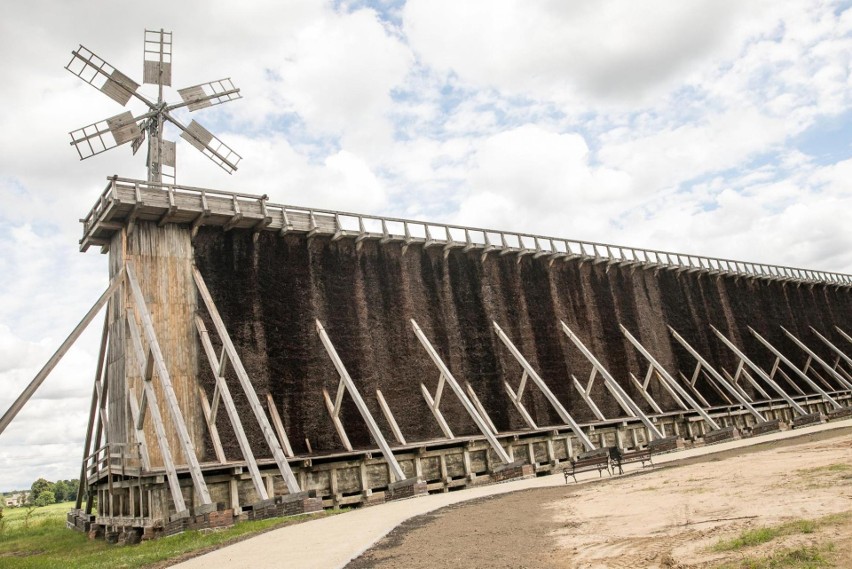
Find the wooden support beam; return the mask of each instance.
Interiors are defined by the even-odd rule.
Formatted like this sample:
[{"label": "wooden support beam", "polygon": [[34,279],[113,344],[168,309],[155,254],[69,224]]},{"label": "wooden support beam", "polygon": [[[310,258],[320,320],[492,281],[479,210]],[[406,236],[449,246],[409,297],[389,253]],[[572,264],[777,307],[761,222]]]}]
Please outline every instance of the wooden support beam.
[{"label": "wooden support beam", "polygon": [[[752,406],[750,402],[746,399],[730,384],[684,339],[677,332],[674,328],[668,326],[669,330],[672,335],[699,363],[706,371],[736,399],[761,423],[766,422],[766,419]],[[701,368],[697,368],[696,375],[699,369]]]},{"label": "wooden support beam", "polygon": [[564,321],[560,321],[563,331],[593,366],[603,378],[607,387],[625,411],[632,412],[632,416],[638,416],[642,422],[651,434],[659,439],[666,438],[663,434],[651,420],[621,387],[618,383],[602,365],[574,332],[566,325]]},{"label": "wooden support beam", "polygon": [[225,463],[227,460],[223,450],[217,427],[216,428],[215,417],[212,412],[210,403],[208,401],[206,393],[202,387],[198,386],[199,396],[202,410],[214,450],[218,463]]},{"label": "wooden support beam", "polygon": [[[797,338],[791,333],[782,327],[785,334],[807,353],[841,385],[845,389],[852,390],[852,383],[838,373],[836,369],[828,365],[823,359],[818,356],[806,345]],[[839,358],[844,360],[848,365],[852,366],[852,359],[820,333],[811,326],[812,332],[818,336]]]},{"label": "wooden support beam", "polygon": [[758,366],[751,361],[744,353],[717,329],[711,325],[711,328],[715,335],[745,363],[750,368],[787,402],[793,410],[803,416],[808,414],[801,406]]},{"label": "wooden support beam", "polygon": [[260,499],[265,500],[269,498],[250,444],[244,430],[241,419],[224,376],[219,375],[219,371],[224,369],[221,358],[217,358],[207,329],[202,318],[196,314],[195,323],[203,349],[214,376],[220,397],[237,439],[243,458],[246,462],[253,485]]},{"label": "wooden support beam", "polygon": [[646,401],[655,412],[659,414],[665,413],[652,396],[646,386],[641,383],[631,371],[629,376],[634,386],[642,395]]},{"label": "wooden support beam", "polygon": [[341,384],[345,386],[356,407],[364,420],[374,440],[378,445],[389,466],[392,475],[398,482],[406,478],[390,447],[361,396],[355,384],[344,365],[320,321],[316,320],[317,331],[321,341],[341,378]]},{"label": "wooden support beam", "polygon": [[672,395],[679,396],[688,402],[692,409],[696,411],[712,429],[720,429],[719,425],[710,416],[689,394],[667,371],[633,335],[629,332],[625,326],[619,324],[621,330],[623,334],[628,340],[650,364],[649,371],[653,369],[656,373],[662,384],[669,390]]},{"label": "wooden support beam", "polygon": [[388,423],[395,438],[399,444],[406,445],[406,440],[403,435],[381,391],[377,388],[376,393],[378,403]]},{"label": "wooden support beam", "polygon": [[420,387],[424,398],[437,423],[447,439],[454,439],[455,437],[453,433],[436,404],[425,385],[421,382]]},{"label": "wooden support beam", "polygon": [[18,397],[0,419],[0,434],[2,434],[11,422],[38,389],[46,378],[68,351],[122,282],[124,278],[124,270],[115,276],[107,288],[52,356]]},{"label": "wooden support beam", "polygon": [[172,419],[172,423],[176,431],[195,488],[203,505],[211,505],[212,501],[197,458],[196,453],[179,405],[164,358],[157,339],[153,323],[140,287],[135,275],[134,265],[131,260],[126,260],[126,267],[127,277],[136,311],[141,321],[149,349],[166,402],[166,406]]},{"label": "wooden support beam", "polygon": [[571,376],[574,386],[580,394],[583,399],[592,411],[595,416],[601,421],[607,421],[605,417],[591,398],[590,389],[584,390],[578,379],[572,374]]},{"label": "wooden support beam", "polygon": [[127,389],[127,402],[130,409],[131,419],[134,426],[134,434],[137,442],[140,446],[140,457],[142,464],[143,470],[150,470],[150,462],[145,433],[143,429],[137,429],[136,426],[139,422],[140,413],[139,406],[136,400],[136,396],[131,389]]},{"label": "wooden support beam", "polygon": [[[536,430],[539,428],[526,409],[522,402],[521,397],[514,392],[512,387],[506,382],[503,383],[507,394],[513,404],[523,419],[530,429]],[[520,388],[518,392],[521,392]],[[525,379],[526,375],[523,376]]]},{"label": "wooden support beam", "polygon": [[149,407],[157,440],[161,453],[170,491],[175,507],[177,517],[187,517],[188,513],[181,489],[166,432],[159,410],[156,393],[153,388],[150,377],[145,372],[147,358],[141,350],[141,338],[135,319],[128,316],[125,320],[134,340],[133,344],[137,361],[143,374],[142,387],[144,394],[150,401]]},{"label": "wooden support beam", "polygon": [[267,405],[273,425],[275,429],[284,451],[288,458],[295,456],[276,405],[271,393],[267,393]]},{"label": "wooden support beam", "polygon": [[571,429],[574,434],[581,442],[587,450],[595,450],[596,448],[588,437],[581,428],[563,406],[544,381],[517,348],[511,340],[499,326],[496,322],[493,322],[498,337],[522,368],[527,376],[531,379],[540,390],[559,416]]},{"label": "wooden support beam", "polygon": [[738,381],[741,375],[746,378],[746,379],[759,394],[763,396],[765,400],[770,400],[772,397],[745,369],[745,364],[743,360],[739,360],[736,371],[732,380],[735,385],[738,385]]},{"label": "wooden support beam", "polygon": [[466,381],[465,384],[466,392],[474,406],[496,437],[498,431],[492,420],[478,397],[470,383]]},{"label": "wooden support beam", "polygon": [[339,438],[342,444],[347,451],[353,451],[353,448],[349,440],[339,415],[339,410],[333,402],[332,402],[327,390],[323,387],[322,391],[325,404]]},{"label": "wooden support beam", "polygon": [[110,314],[108,309],[105,314],[100,346],[92,392],[89,417],[86,431],[77,496],[75,504],[75,508],[79,510],[82,505],[83,494],[87,492],[86,476],[87,460],[91,450],[91,445],[93,437],[96,419],[98,412],[101,388],[101,382],[104,375],[104,366],[106,355],[109,333],[109,326]]},{"label": "wooden support beam", "polygon": [[265,414],[249,377],[243,366],[239,356],[200,273],[197,268],[193,266],[193,274],[199,293],[202,298],[232,365],[242,388],[269,447],[290,493],[294,494],[302,491],[287,461],[282,448]]},{"label": "wooden support beam", "polygon": [[475,408],[447,367],[443,361],[434,349],[431,344],[414,319],[410,319],[415,334],[427,353],[441,373],[445,377],[451,388],[471,418],[488,441],[494,451],[503,463],[507,464],[512,462],[509,456],[489,428],[485,421]]}]

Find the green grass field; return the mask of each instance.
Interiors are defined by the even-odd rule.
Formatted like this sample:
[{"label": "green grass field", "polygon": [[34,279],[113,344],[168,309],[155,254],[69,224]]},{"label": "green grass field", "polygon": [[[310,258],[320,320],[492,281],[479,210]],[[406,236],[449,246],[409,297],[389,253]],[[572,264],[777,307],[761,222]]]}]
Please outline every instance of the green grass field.
[{"label": "green grass field", "polygon": [[73,501],[35,509],[31,515],[27,528],[25,518],[26,508],[3,509],[3,528],[0,532],[0,567],[9,568],[43,569],[52,568],[72,569],[117,568],[139,568],[149,566],[190,553],[204,551],[231,541],[236,541],[248,535],[334,513],[326,512],[290,518],[277,518],[252,522],[242,522],[231,528],[215,532],[201,533],[194,531],[131,546],[110,545],[101,540],[90,540],[82,533],[65,528],[65,515],[74,506]]}]

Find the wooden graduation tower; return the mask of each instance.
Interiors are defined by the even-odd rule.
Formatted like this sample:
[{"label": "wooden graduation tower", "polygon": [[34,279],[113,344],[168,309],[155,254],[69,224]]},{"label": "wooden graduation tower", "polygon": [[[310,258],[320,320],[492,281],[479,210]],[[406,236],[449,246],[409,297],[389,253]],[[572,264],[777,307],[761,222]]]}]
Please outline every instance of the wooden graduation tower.
[{"label": "wooden graduation tower", "polygon": [[83,330],[105,308],[102,337],[81,468],[79,499],[67,525],[108,539],[130,541],[238,521],[372,503],[561,470],[572,463],[608,469],[610,456],[668,451],[847,417],[852,413],[852,337],[843,330],[852,316],[852,279],[849,275],[525,234],[281,205],[257,195],[177,185],[174,142],[164,139],[166,125],[231,174],[241,157],[194,120],[186,127],[173,114],[180,109],[195,111],[241,97],[229,78],[177,90],[182,102],[165,103],[163,87],[171,85],[171,32],[145,31],[143,83],[157,86],[156,102],[140,93],[140,85],[80,45],[66,68],[124,106],[135,98],[149,109],[136,117],[129,111],[70,133],[81,160],[130,142],[135,153],[147,139],[148,180],[113,177],[83,222],[82,252],[96,246],[109,255],[110,285],[0,422],[1,434]]}]

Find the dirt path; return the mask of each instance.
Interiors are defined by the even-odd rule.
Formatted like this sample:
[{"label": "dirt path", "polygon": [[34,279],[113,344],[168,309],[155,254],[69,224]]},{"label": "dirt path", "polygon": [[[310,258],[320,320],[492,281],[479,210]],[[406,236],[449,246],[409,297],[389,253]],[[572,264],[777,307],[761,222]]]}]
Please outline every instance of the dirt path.
[{"label": "dirt path", "polygon": [[843,429],[690,460],[673,467],[661,468],[598,483],[528,490],[451,506],[407,521],[347,567],[351,569],[375,568],[430,568],[440,566],[459,568],[570,568],[709,567],[748,556],[763,556],[810,544],[835,544],[830,556],[838,567],[852,567],[852,520],[848,517],[834,523],[815,527],[808,533],[794,533],[745,550],[712,552],[708,549],[722,538],[732,538],[749,529],[852,511],[852,430]]}]

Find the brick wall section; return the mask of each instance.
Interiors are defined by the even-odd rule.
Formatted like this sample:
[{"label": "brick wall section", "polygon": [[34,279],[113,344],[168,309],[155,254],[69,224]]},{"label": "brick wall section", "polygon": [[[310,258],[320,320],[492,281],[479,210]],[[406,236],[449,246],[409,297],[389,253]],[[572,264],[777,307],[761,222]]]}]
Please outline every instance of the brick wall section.
[{"label": "brick wall section", "polygon": [[514,463],[502,468],[495,469],[491,474],[491,479],[495,482],[501,482],[518,479],[533,477],[535,474],[533,465],[527,464],[520,464]]},{"label": "brick wall section", "polygon": [[733,427],[727,427],[711,431],[704,435],[704,440],[705,444],[712,444],[736,438],[738,434],[737,430]]},{"label": "brick wall section", "polygon": [[797,427],[814,424],[821,423],[823,418],[821,414],[815,413],[796,417],[793,421],[792,424],[793,427]]},{"label": "brick wall section", "polygon": [[780,420],[771,420],[764,423],[760,423],[753,426],[751,432],[753,436],[764,434],[780,430]]},{"label": "brick wall section", "polygon": [[385,501],[389,501],[403,499],[425,494],[428,492],[426,482],[421,481],[414,479],[410,479],[390,484],[385,492]]},{"label": "brick wall section", "polygon": [[846,408],[832,410],[827,413],[828,420],[835,420],[845,418],[852,417],[852,407],[844,407]]}]

